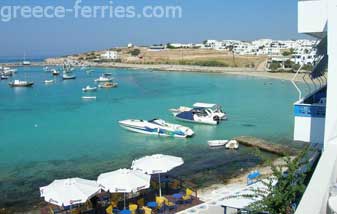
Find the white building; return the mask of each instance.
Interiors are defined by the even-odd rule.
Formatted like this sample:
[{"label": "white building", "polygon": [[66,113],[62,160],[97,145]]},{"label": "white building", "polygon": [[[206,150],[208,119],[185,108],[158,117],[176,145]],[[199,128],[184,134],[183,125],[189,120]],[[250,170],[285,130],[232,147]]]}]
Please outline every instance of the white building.
[{"label": "white building", "polygon": [[118,52],[116,51],[107,51],[101,55],[102,60],[103,59],[110,60],[117,60],[118,58]]},{"label": "white building", "polygon": [[[298,111],[295,120],[295,138],[306,139],[307,142],[314,143],[322,143],[323,147],[322,154],[298,207],[295,214],[319,214],[336,213],[337,211],[331,209],[336,208],[337,202],[333,201],[336,194],[332,191],[337,182],[337,101],[336,97],[337,91],[337,0],[302,0],[298,2],[298,29],[300,33],[308,34],[315,37],[320,40],[317,53],[323,56],[316,67],[328,67],[327,82],[327,87],[325,90],[325,99],[315,104],[305,103],[305,99],[299,100],[295,105]],[[316,72],[320,70],[314,69]],[[320,89],[317,93],[321,93]],[[324,98],[324,94],[320,96]],[[316,96],[316,93],[311,94]]]}]

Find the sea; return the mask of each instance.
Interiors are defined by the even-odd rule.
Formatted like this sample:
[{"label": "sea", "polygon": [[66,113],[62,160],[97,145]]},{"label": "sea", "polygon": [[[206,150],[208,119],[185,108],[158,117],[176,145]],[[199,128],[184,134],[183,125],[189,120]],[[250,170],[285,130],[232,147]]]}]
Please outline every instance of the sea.
[{"label": "sea", "polygon": [[[169,172],[199,186],[204,186],[225,181],[232,176],[238,175],[241,171],[257,165],[262,159],[255,154],[254,149],[241,146],[238,151],[227,151],[223,149],[210,149],[207,144],[207,140],[222,139],[229,139],[239,136],[252,136],[268,140],[273,143],[296,146],[292,141],[294,117],[293,112],[293,105],[298,95],[290,81],[234,75],[196,73],[188,72],[165,72],[153,70],[143,70],[92,68],[93,72],[88,73],[79,68],[75,69],[76,80],[61,81],[61,77],[54,77],[41,67],[19,67],[16,75],[11,79],[29,80],[35,83],[32,88],[11,88],[8,84],[9,80],[0,80],[0,208],[13,208],[30,209],[43,201],[39,194],[39,187],[47,185],[55,179],[78,177],[95,180],[99,174],[121,168],[128,168],[133,160],[146,155],[159,154],[175,155],[184,158],[184,165]],[[190,127],[194,130],[195,136],[188,139],[180,139],[145,135],[129,132],[119,126],[118,121],[126,119],[152,119],[161,118],[167,121]],[[183,106],[191,106],[196,102],[219,103],[228,114],[228,120],[216,126],[188,123],[175,120],[168,109]],[[119,87],[112,89],[102,89],[84,95],[97,96],[97,100],[83,100],[82,88],[88,85],[95,86],[94,80],[105,72],[111,72]],[[55,83],[46,85],[43,80],[55,79]]]}]

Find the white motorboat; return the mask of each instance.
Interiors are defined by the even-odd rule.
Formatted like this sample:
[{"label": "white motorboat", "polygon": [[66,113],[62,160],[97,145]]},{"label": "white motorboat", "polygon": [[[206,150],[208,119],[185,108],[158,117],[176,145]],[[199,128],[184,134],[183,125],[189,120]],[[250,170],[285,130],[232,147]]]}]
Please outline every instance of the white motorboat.
[{"label": "white motorboat", "polygon": [[182,112],[174,113],[173,114],[176,119],[188,122],[201,123],[201,124],[218,125],[221,119],[220,119],[218,115],[211,111],[211,110],[203,108],[194,108],[193,110],[187,111]]},{"label": "white motorboat", "polygon": [[100,77],[99,78],[94,81],[96,82],[112,82],[113,80],[113,78],[102,76]]},{"label": "white motorboat", "polygon": [[89,85],[82,89],[83,92],[90,92],[98,90],[97,89],[97,87],[90,87]]},{"label": "white motorboat", "polygon": [[229,141],[227,140],[212,140],[208,141],[209,148],[210,147],[222,147],[226,145]]},{"label": "white motorboat", "polygon": [[96,100],[96,96],[82,96],[82,99],[87,100]]},{"label": "white motorboat", "polygon": [[45,80],[44,83],[47,84],[51,84],[55,82],[54,80]]},{"label": "white motorboat", "polygon": [[149,121],[143,120],[129,120],[119,121],[120,126],[130,131],[144,134],[162,136],[170,137],[185,138],[190,137],[194,135],[194,133],[190,128],[186,127],[176,124],[167,123],[167,122],[161,119],[154,119]]},{"label": "white motorboat", "polygon": [[62,79],[65,80],[72,80],[76,79],[76,76],[72,74],[66,73],[65,72],[62,76]]},{"label": "white motorboat", "polygon": [[239,144],[237,140],[231,140],[225,145],[226,149],[230,149],[237,150],[239,148]]},{"label": "white motorboat", "polygon": [[23,81],[17,80],[15,80],[11,82],[8,84],[12,87],[32,87],[34,83],[33,82]]},{"label": "white motorboat", "polygon": [[221,120],[226,120],[227,118],[227,116],[225,112],[223,111],[221,106],[217,104],[201,103],[195,103],[193,106],[193,108],[189,107],[181,106],[178,108],[174,109],[170,109],[170,111],[174,114],[190,111],[193,109],[206,109],[211,112],[214,116],[216,116]]},{"label": "white motorboat", "polygon": [[52,75],[57,76],[61,73],[55,69],[52,69]]}]

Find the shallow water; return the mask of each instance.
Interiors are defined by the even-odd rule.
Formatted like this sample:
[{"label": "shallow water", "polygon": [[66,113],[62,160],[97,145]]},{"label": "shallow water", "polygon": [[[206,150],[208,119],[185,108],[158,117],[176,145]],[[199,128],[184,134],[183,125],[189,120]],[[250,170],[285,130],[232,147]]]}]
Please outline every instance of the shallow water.
[{"label": "shallow water", "polygon": [[[216,74],[143,71],[136,71],[124,69],[97,69],[89,75],[77,69],[77,80],[62,81],[58,76],[55,84],[45,85],[43,80],[54,78],[39,67],[31,68],[20,68],[15,78],[32,80],[36,83],[33,88],[10,88],[7,81],[0,81],[0,193],[0,207],[10,207],[18,204],[23,207],[40,201],[38,187],[47,184],[55,179],[76,176],[93,179],[100,173],[107,171],[130,166],[132,160],[148,154],[159,153],[177,155],[185,158],[185,165],[173,172],[199,184],[222,180],[243,168],[255,165],[259,160],[251,154],[253,150],[243,147],[237,152],[225,151],[221,149],[212,150],[207,147],[207,139],[227,139],[237,136],[246,135],[264,138],[277,143],[291,143],[293,125],[292,104],[296,99],[297,94],[290,82],[278,80]],[[124,119],[150,119],[158,117],[192,127],[196,134],[192,139],[162,138],[131,133],[120,128],[117,121]],[[189,106],[196,102],[207,102],[221,104],[229,116],[229,120],[222,123],[218,126],[199,125],[175,121],[167,109],[184,105]],[[91,94],[97,96],[97,101],[85,101],[80,98],[83,94],[81,89],[87,85],[95,85],[93,80],[106,71],[112,72],[119,85],[116,89],[103,89]]]}]

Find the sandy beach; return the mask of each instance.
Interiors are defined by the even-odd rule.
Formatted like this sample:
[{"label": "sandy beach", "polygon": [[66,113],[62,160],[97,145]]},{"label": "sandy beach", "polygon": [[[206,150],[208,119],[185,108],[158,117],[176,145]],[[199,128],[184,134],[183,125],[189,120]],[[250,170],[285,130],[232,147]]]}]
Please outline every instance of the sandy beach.
[{"label": "sandy beach", "polygon": [[[291,81],[294,77],[295,73],[277,73],[269,72],[265,70],[261,69],[250,68],[238,67],[213,67],[205,66],[183,65],[159,64],[142,64],[120,63],[95,63],[92,62],[88,63],[84,63],[86,66],[102,68],[124,68],[136,70],[148,70],[168,72],[193,72],[208,73],[230,75],[236,75],[263,78],[279,79],[282,80]],[[301,82],[307,81],[308,83],[312,83],[312,81],[307,73],[299,73],[294,81]],[[47,62],[35,62],[30,66],[58,66],[61,64],[54,61]],[[13,66],[15,67],[20,65],[14,63],[10,64],[5,64],[5,66]]]}]

